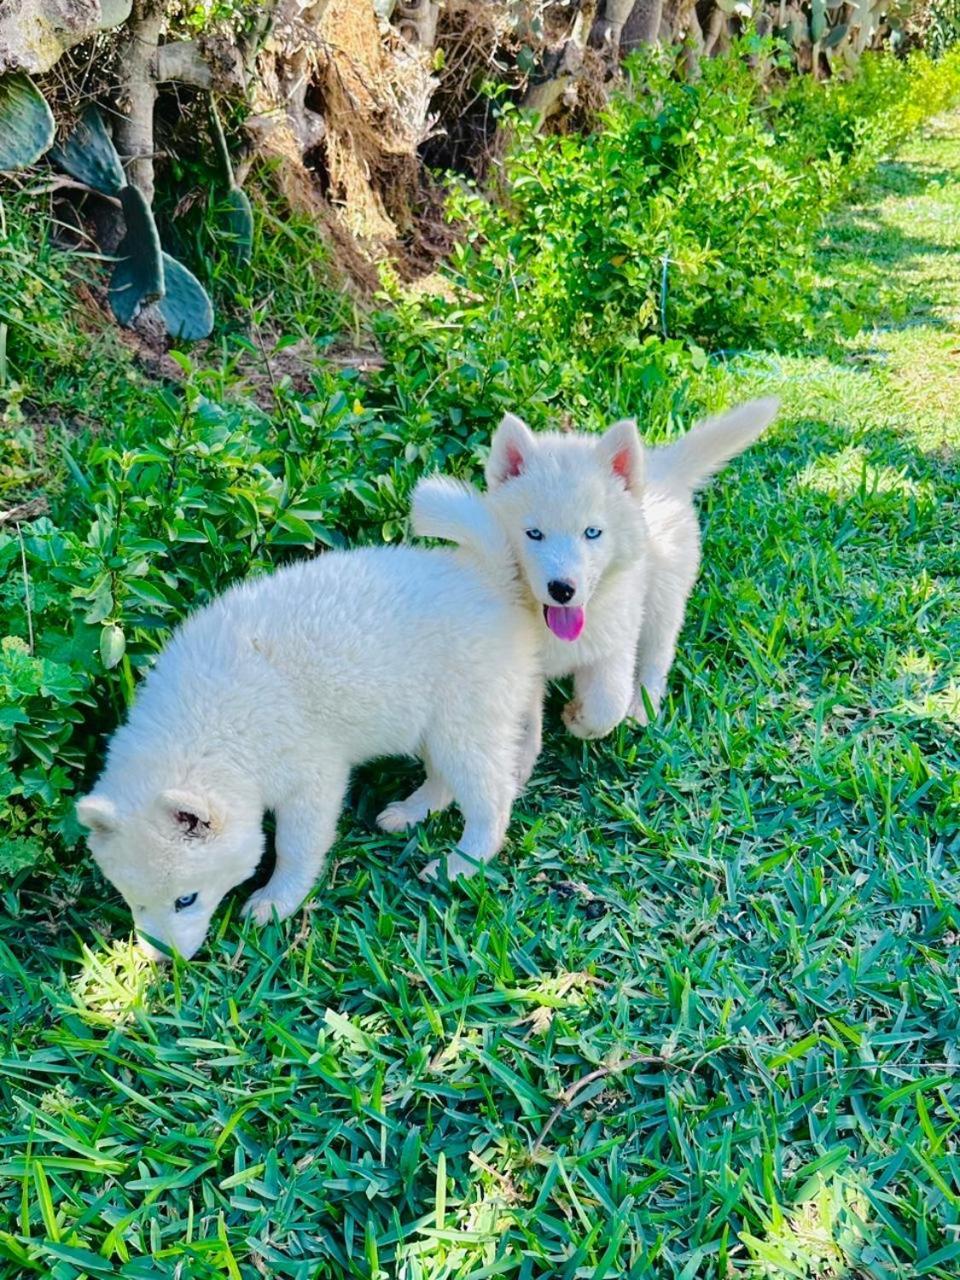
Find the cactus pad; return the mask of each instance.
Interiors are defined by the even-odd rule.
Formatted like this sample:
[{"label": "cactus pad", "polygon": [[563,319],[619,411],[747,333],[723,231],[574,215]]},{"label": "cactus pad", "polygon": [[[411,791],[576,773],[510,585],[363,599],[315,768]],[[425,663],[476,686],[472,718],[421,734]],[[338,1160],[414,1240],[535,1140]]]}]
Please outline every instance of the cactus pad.
[{"label": "cactus pad", "polygon": [[108,292],[108,299],[115,316],[121,325],[128,327],[142,306],[161,297],[164,291],[164,276],[160,241],[151,209],[141,192],[133,186],[126,186],[119,192],[127,229],[117,249],[118,260],[112,276]]},{"label": "cactus pad", "polygon": [[51,158],[57,166],[73,177],[102,194],[118,196],[127,182],[118,154],[96,106],[89,106],[84,110],[75,128],[65,140],[51,149]]},{"label": "cactus pad", "polygon": [[0,171],[9,171],[33,165],[51,146],[55,133],[55,122],[49,105],[27,76],[18,73],[0,77]]},{"label": "cactus pad", "polygon": [[235,185],[227,193],[224,202],[226,229],[231,241],[231,249],[239,263],[246,264],[250,262],[252,255],[254,227],[253,211],[250,201],[245,192]]},{"label": "cactus pad", "polygon": [[830,29],[823,41],[823,48],[826,50],[832,49],[841,43],[848,32],[848,24],[844,23],[839,23]]},{"label": "cactus pad", "polygon": [[164,253],[162,257],[165,292],[158,305],[170,337],[193,341],[207,337],[213,328],[213,308],[209,297],[202,285],[190,271],[175,259]]}]

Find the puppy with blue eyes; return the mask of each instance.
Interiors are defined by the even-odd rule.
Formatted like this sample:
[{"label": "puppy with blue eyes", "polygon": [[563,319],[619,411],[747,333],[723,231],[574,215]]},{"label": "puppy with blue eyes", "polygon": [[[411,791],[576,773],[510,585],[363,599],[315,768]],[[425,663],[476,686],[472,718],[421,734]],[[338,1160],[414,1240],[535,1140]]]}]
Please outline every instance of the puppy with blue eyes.
[{"label": "puppy with blue eyes", "polygon": [[[493,438],[486,468],[487,494],[439,475],[422,480],[413,494],[414,532],[455,542],[492,564],[511,564],[532,610],[542,618],[543,664],[546,678],[574,677],[574,695],[563,712],[569,731],[580,738],[603,737],[629,715],[645,725],[649,706],[656,715],[664,695],[687,602],[700,566],[700,531],[692,495],[708,478],[757,439],[777,413],[778,401],[762,398],[695,427],[678,441],[658,448],[644,448],[632,419],[618,422],[601,435],[534,433],[515,415],[506,414]],[[528,756],[534,760],[539,748],[539,719],[529,726]]]},{"label": "puppy with blue eyes", "polygon": [[[382,829],[397,833],[455,802],[464,818],[461,839],[445,860],[448,877],[469,876],[496,855],[505,837],[512,801],[533,765],[525,751],[524,726],[542,689],[536,624],[502,573],[460,550],[372,547],[329,553],[240,584],[189,617],[175,633],[140,687],[127,721],[112,737],[103,774],[76,808],[95,860],[129,905],[146,952],[157,958],[170,948],[189,958],[200,947],[221,898],[252,875],[264,853],[263,813],[270,810],[276,817],[276,866],[269,883],[249,896],[245,909],[258,923],[291,915],[306,897],[325,863],[352,768],[372,758],[398,754],[420,757],[427,777],[413,794],[386,807],[377,820]],[[437,875],[436,861],[422,875]]]}]

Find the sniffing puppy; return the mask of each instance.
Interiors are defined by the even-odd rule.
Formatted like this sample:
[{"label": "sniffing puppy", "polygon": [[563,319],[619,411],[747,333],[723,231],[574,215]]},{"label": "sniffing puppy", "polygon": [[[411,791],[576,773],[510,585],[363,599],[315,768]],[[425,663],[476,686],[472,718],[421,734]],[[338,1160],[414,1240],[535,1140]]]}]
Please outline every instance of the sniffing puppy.
[{"label": "sniffing puppy", "polygon": [[[546,678],[574,675],[574,696],[563,711],[567,728],[581,739],[605,736],[628,715],[647,723],[645,697],[656,714],[664,694],[687,601],[700,567],[700,531],[692,495],[711,475],[756,440],[778,411],[777,399],[754,400],[720,417],[704,421],[673,444],[645,449],[632,420],[619,421],[598,437],[585,434],[534,433],[515,415],[506,414],[494,436],[486,468],[487,494],[438,475],[421,480],[413,495],[414,532],[456,542],[493,566],[510,560],[524,589],[528,606],[540,623]],[[529,728],[539,745],[539,725]]]},{"label": "sniffing puppy", "polygon": [[378,820],[385,830],[397,831],[456,801],[465,821],[457,852],[446,860],[449,876],[468,875],[496,855],[504,838],[513,798],[534,763],[519,754],[523,726],[542,690],[537,629],[528,611],[506,582],[464,552],[403,547],[333,552],[235,587],[181,625],[143,684],[126,724],[115,733],[101,779],[76,808],[96,861],[128,902],[140,937],[175,948],[185,957],[193,955],[204,939],[213,911],[226,893],[254,873],[263,853],[262,816],[266,809],[276,814],[276,869],[267,885],[250,896],[245,909],[261,922],[291,914],[306,897],[325,862],[352,767],[377,755],[417,755],[426,763],[426,782],[409,797],[385,809]]}]

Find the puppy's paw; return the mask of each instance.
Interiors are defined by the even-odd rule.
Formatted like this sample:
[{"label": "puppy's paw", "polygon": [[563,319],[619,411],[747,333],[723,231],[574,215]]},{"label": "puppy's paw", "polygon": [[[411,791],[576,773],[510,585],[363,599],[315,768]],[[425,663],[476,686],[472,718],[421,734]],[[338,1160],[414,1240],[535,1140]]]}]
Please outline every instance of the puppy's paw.
[{"label": "puppy's paw", "polygon": [[402,800],[390,804],[377,816],[376,821],[378,827],[386,833],[397,833],[405,831],[419,822],[425,815],[413,812],[408,804]]},{"label": "puppy's paw", "polygon": [[[447,877],[451,882],[459,878],[469,878],[476,873],[480,865],[477,861],[469,859],[457,853],[451,853],[446,860]],[[424,881],[435,881],[438,877],[442,860],[434,859],[425,866],[419,874],[419,878]]]},{"label": "puppy's paw", "polygon": [[447,857],[447,870],[448,878],[453,881],[459,878],[469,878],[475,875],[482,864],[475,860],[454,852]]},{"label": "puppy's paw", "polygon": [[242,915],[252,917],[257,924],[262,925],[269,923],[273,918],[274,911],[280,920],[286,919],[296,911],[302,900],[302,895],[295,898],[268,883],[265,887],[253,892],[247,900],[242,910]]},{"label": "puppy's paw", "polygon": [[648,713],[647,704],[642,696],[635,699],[628,713],[629,718],[633,719],[639,726],[646,727],[659,715],[660,703],[659,698],[651,698],[648,692],[647,697],[652,714]]},{"label": "puppy's paw", "polygon": [[568,731],[580,737],[578,731],[581,723],[582,709],[580,699],[574,698],[565,705],[562,712],[562,719]]},{"label": "puppy's paw", "polygon": [[614,725],[598,725],[591,723],[589,717],[585,714],[581,701],[575,698],[564,707],[562,717],[566,727],[571,734],[581,739],[588,740],[601,738],[610,733]]}]

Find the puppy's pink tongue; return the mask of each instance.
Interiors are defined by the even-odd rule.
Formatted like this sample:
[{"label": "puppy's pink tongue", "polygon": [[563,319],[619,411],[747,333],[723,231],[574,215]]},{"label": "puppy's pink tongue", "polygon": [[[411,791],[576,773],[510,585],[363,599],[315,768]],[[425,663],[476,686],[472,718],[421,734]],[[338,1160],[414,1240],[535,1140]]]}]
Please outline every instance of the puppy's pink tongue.
[{"label": "puppy's pink tongue", "polygon": [[574,641],[580,636],[585,624],[585,610],[580,606],[544,606],[545,621],[551,632],[561,640]]}]

